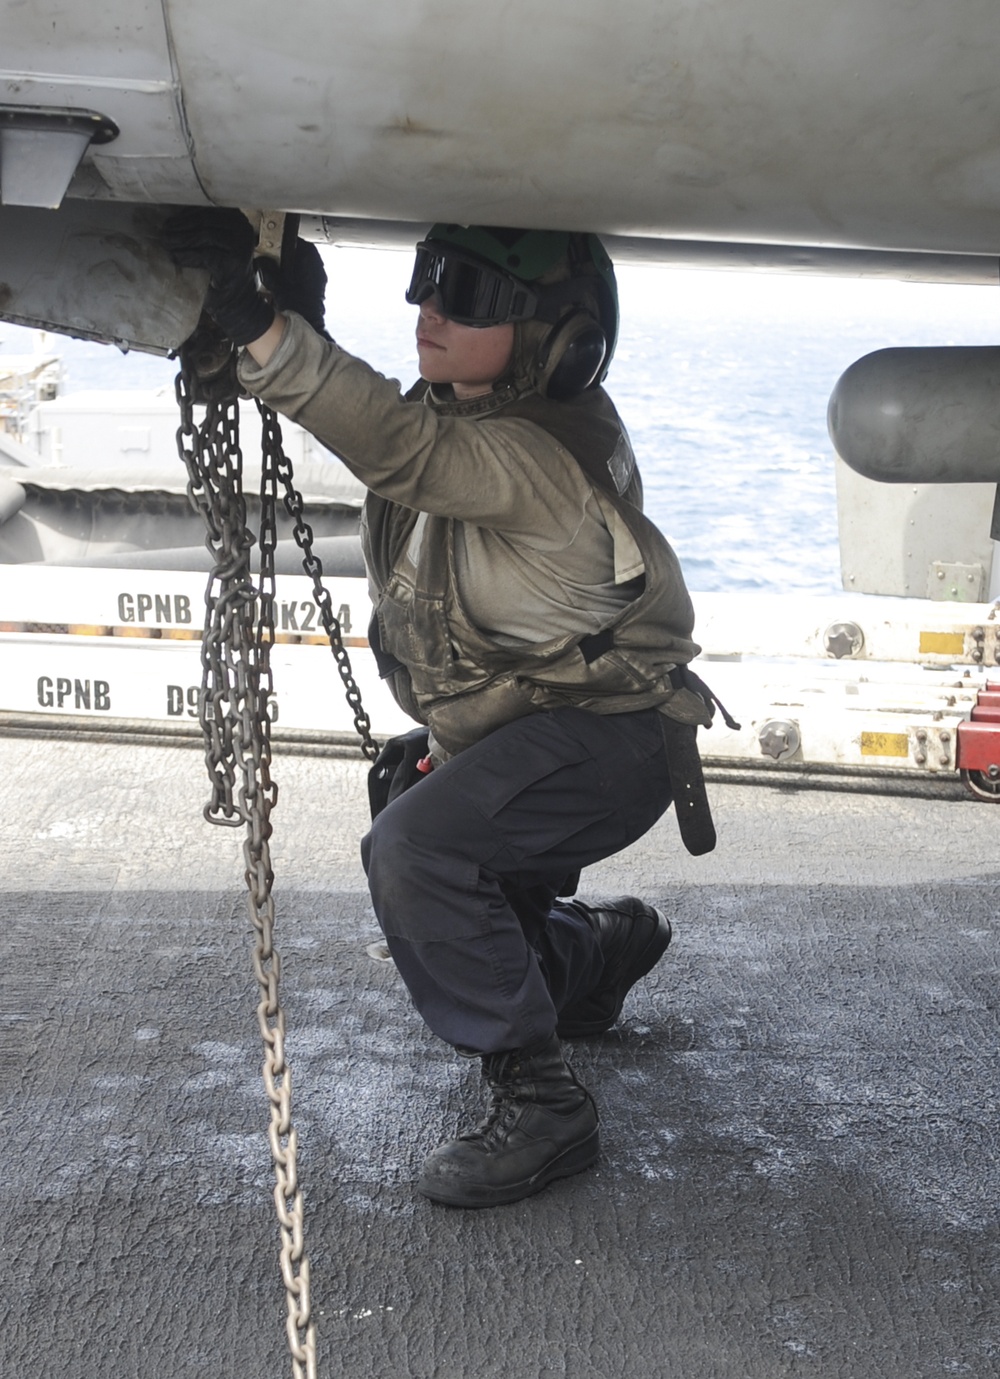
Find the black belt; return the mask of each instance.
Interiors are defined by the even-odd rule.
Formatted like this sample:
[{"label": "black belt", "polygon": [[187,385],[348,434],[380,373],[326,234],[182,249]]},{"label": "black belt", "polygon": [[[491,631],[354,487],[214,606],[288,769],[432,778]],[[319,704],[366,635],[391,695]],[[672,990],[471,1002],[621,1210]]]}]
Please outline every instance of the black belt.
[{"label": "black belt", "polygon": [[[689,853],[696,856],[712,851],[716,847],[717,836],[706,791],[702,763],[696,740],[697,727],[670,718],[662,711],[660,716],[675,812],[682,840]],[[706,705],[712,717],[717,706],[727,726],[738,731],[739,726],[706,684],[687,665],[675,667],[669,674],[675,689],[686,688],[698,695]]]}]

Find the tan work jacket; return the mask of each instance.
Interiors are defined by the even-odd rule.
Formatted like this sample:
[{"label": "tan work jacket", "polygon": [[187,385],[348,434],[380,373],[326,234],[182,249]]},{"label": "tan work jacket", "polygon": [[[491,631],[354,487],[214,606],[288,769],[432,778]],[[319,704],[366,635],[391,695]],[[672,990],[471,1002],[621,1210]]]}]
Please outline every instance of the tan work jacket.
[{"label": "tan work jacket", "polygon": [[[698,695],[671,686],[669,671],[695,657],[692,607],[674,551],[643,513],[630,445],[613,406],[601,390],[558,404],[514,388],[463,404],[432,397],[404,400],[397,386],[290,316],[283,340],[264,369],[244,355],[239,374],[246,387],[328,445],[368,487],[362,533],[383,664],[398,702],[415,719],[431,726],[436,756],[452,756],[504,723],[533,712],[570,704],[600,713],[619,713],[655,706],[684,723],[709,723],[708,711]],[[597,619],[578,606],[580,566],[592,568],[595,587],[617,578],[627,591],[614,609]],[[505,583],[539,601],[533,620],[543,632],[542,640],[495,631],[510,604]],[[496,589],[497,619],[484,615],[480,566]],[[468,589],[476,586],[476,618],[470,614]]]}]

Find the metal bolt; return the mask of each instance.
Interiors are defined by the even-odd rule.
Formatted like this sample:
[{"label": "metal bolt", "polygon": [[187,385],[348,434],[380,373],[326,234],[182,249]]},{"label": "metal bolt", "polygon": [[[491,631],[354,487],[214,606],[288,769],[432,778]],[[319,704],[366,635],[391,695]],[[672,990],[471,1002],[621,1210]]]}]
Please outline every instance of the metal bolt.
[{"label": "metal bolt", "polygon": [[824,645],[827,652],[838,659],[857,656],[864,646],[864,635],[860,627],[855,622],[839,622],[829,625],[824,635]]},{"label": "metal bolt", "polygon": [[914,755],[914,759],[917,764],[922,766],[926,763],[927,759],[926,753],[918,750]]},{"label": "metal bolt", "polygon": [[761,752],[777,761],[787,760],[800,748],[801,738],[797,724],[787,720],[769,720],[759,729],[758,738]]},{"label": "metal bolt", "polygon": [[927,739],[927,734],[926,730],[921,728],[917,730],[915,735],[918,742],[925,743]]},{"label": "metal bolt", "polygon": [[940,733],[940,741],[944,744],[949,743],[951,737],[950,732],[946,730],[942,730]]}]

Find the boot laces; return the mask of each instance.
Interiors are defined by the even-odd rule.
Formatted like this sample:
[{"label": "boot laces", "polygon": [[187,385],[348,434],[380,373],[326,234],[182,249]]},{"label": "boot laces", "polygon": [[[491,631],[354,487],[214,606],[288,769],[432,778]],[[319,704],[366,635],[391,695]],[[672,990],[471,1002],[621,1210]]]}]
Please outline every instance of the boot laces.
[{"label": "boot laces", "polygon": [[489,1110],[475,1131],[464,1137],[481,1141],[487,1148],[496,1148],[504,1144],[517,1118],[519,1108],[519,1104],[510,1093],[494,1093]]},{"label": "boot laces", "polygon": [[493,1148],[504,1142],[517,1117],[520,1104],[515,1091],[511,1084],[518,1065],[518,1053],[513,1051],[488,1056],[483,1061],[483,1075],[491,1088],[491,1102],[486,1114],[476,1129],[461,1136],[462,1139],[482,1141],[487,1147]]},{"label": "boot laces", "polygon": [[501,1087],[506,1086],[516,1074],[520,1056],[518,1050],[511,1050],[485,1056],[482,1061],[482,1068],[483,1076],[495,1092]]}]

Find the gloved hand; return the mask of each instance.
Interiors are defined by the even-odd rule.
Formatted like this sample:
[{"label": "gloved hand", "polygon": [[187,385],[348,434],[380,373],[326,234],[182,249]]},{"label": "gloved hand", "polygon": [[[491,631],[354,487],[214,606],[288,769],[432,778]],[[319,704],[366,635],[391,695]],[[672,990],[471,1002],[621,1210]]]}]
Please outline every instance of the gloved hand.
[{"label": "gloved hand", "polygon": [[176,213],[165,222],[162,233],[164,245],[178,266],[205,269],[210,273],[210,285],[204,308],[226,336],[238,345],[245,345],[263,335],[274,321],[275,309],[257,291],[253,262],[257,236],[246,217],[237,209],[208,207],[189,209]]},{"label": "gloved hand", "polygon": [[283,254],[281,267],[272,259],[260,259],[257,264],[265,289],[270,292],[279,311],[292,311],[303,317],[318,333],[329,338],[325,330],[325,307],[324,303],[327,275],[320,253],[315,244],[297,237],[290,256]]}]

